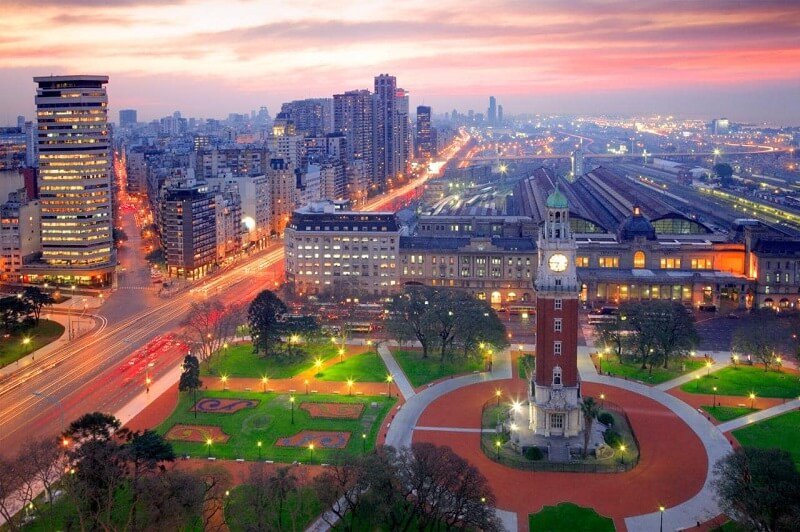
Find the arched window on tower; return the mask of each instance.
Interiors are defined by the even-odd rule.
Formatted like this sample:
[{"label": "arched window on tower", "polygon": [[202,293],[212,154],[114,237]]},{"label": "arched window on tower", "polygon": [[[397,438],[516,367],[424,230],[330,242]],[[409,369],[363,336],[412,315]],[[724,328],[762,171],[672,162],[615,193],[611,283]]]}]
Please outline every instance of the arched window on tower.
[{"label": "arched window on tower", "polygon": [[633,262],[633,267],[641,269],[641,268],[645,268],[646,259],[644,251],[639,250],[634,253]]},{"label": "arched window on tower", "polygon": [[562,385],[562,371],[560,367],[561,366],[555,366],[553,369],[553,387],[559,387],[559,389]]}]

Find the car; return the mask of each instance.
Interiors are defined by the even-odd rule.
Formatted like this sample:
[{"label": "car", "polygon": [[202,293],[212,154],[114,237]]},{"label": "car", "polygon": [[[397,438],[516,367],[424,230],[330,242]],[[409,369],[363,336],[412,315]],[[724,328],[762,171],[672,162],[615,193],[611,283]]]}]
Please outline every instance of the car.
[{"label": "car", "polygon": [[737,314],[733,313],[730,313],[726,315],[727,318],[732,319],[738,319],[741,317]]},{"label": "car", "polygon": [[716,312],[718,307],[714,304],[710,304],[704,303],[706,304],[701,304],[697,307],[700,311],[709,312]]}]

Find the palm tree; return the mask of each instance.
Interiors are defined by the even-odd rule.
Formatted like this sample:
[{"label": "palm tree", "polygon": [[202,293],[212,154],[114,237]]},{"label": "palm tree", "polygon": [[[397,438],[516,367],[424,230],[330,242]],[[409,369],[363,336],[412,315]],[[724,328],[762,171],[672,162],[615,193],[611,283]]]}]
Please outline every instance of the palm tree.
[{"label": "palm tree", "polygon": [[585,424],[584,431],[584,438],[583,457],[586,458],[592,427],[594,420],[600,412],[600,409],[598,405],[592,397],[587,397],[583,399],[580,407],[583,415]]}]

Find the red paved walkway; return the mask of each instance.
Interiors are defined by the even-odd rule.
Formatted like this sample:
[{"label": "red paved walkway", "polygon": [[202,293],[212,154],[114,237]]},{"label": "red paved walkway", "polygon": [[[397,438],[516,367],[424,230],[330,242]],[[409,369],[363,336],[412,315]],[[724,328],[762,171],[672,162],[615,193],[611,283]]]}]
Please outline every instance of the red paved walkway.
[{"label": "red paved walkway", "polygon": [[[624,517],[656,511],[660,504],[674,506],[694,496],[704,484],[707,467],[707,459],[701,441],[677,416],[657,402],[621,389],[584,383],[584,394],[597,397],[603,391],[607,399],[625,407],[641,446],[641,461],[635,469],[627,473],[613,474],[567,474],[518,471],[495,463],[480,452],[479,434],[423,431],[414,432],[414,441],[424,441],[451,446],[456,452],[476,465],[488,478],[498,499],[498,508],[517,512],[519,530],[527,530],[527,515],[538,511],[545,505],[552,505],[567,501],[593,508],[601,514],[613,518],[618,531],[625,530]],[[433,402],[420,418],[418,426],[431,426],[479,428],[482,403],[494,396],[494,390],[498,387],[504,390],[504,396],[525,398],[525,383],[518,379],[483,383],[460,389]]]}]

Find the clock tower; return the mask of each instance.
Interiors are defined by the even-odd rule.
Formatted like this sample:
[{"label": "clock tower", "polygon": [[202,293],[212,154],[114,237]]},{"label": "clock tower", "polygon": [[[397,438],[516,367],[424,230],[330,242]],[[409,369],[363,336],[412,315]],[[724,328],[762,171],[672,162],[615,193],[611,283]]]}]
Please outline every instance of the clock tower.
[{"label": "clock tower", "polygon": [[579,284],[576,271],[576,244],[569,227],[569,207],[567,199],[557,186],[546,200],[546,217],[538,238],[538,269],[535,282],[537,319],[536,324],[536,366],[535,377],[529,388],[530,429],[537,434],[544,436],[574,437],[582,432],[583,420],[580,410],[581,393],[577,365],[577,343]]}]

